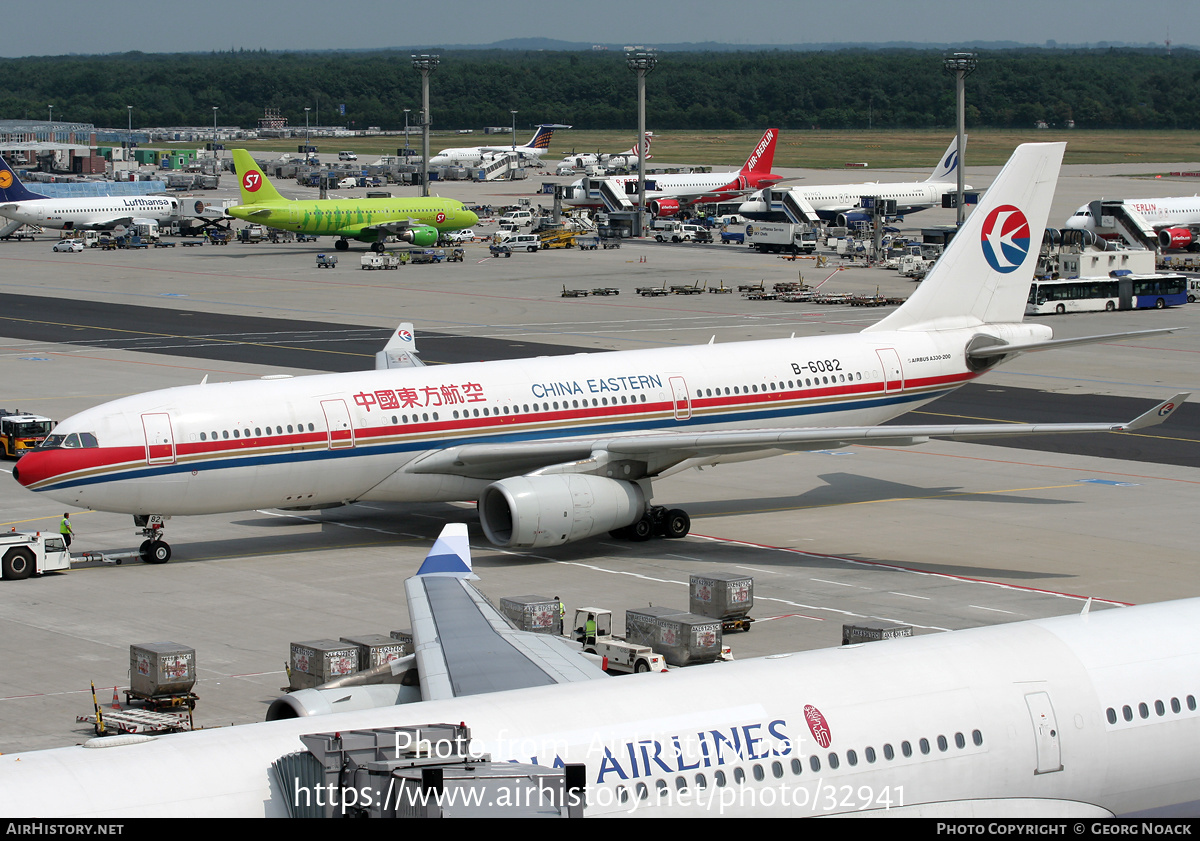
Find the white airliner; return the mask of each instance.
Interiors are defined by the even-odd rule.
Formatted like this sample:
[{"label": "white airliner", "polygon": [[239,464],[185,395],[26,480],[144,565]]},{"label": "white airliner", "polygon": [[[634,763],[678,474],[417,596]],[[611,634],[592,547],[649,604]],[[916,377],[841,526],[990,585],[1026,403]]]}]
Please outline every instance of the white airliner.
[{"label": "white airliner", "polygon": [[872,196],[879,200],[896,200],[897,206],[896,215],[900,216],[930,207],[941,207],[943,194],[957,191],[958,146],[955,136],[926,181],[886,183],[872,182],[778,189],[756,193],[739,207],[739,214],[753,220],[786,222],[790,220],[784,207],[785,195],[794,205],[793,212],[814,223],[819,219],[842,226],[858,221],[869,221],[871,216],[860,209],[862,196]]},{"label": "white airliner", "polygon": [[710,817],[878,816],[1005,819],[1194,818],[1200,813],[1200,684],[1200,598],[1060,617],[612,678],[553,636],[513,630],[470,584],[466,525],[448,525],[417,575],[404,583],[417,653],[396,664],[395,674],[420,673],[420,699],[399,684],[372,687],[393,700],[361,709],[343,689],[328,689],[328,708],[344,711],[161,736],[134,735],[92,739],[80,746],[0,756],[0,814],[13,818],[357,817],[361,814],[493,817],[568,811],[573,790],[585,816]]},{"label": "white airliner", "polygon": [[[23,486],[67,505],[131,514],[145,530],[142,557],[162,563],[171,556],[161,528],[163,517],[271,508],[325,507],[357,501],[476,501],[487,539],[500,546],[545,548],[612,532],[629,538],[684,537],[691,527],[687,512],[649,504],[653,480],[684,469],[851,444],[908,445],[936,436],[963,440],[1025,434],[1126,431],[1163,421],[1187,395],[1177,395],[1129,423],[878,426],[981,376],[990,367],[1027,351],[1161,333],[1171,329],[1054,340],[1050,326],[1021,322],[1064,144],[1021,145],[924,282],[900,308],[859,333],[425,367],[382,367],[372,371],[177,387],[119,399],[67,418],[11,472]],[[403,329],[393,341],[412,349],[412,334]]]},{"label": "white airliner", "polygon": [[[64,230],[113,230],[131,227],[135,223],[160,222],[179,217],[182,205],[178,199],[156,196],[52,198],[32,192],[25,187],[5,160],[0,157],[0,215],[25,224]],[[199,207],[197,216],[203,211]]]},{"label": "white airliner", "polygon": [[1149,228],[1157,233],[1160,247],[1164,249],[1187,249],[1191,251],[1200,250],[1200,194],[1190,197],[1176,197],[1133,199],[1114,202],[1093,202],[1081,206],[1065,223],[1066,229],[1096,230],[1096,215],[1101,213],[1102,205],[1112,203],[1121,204],[1126,212],[1140,222],[1142,228]]},{"label": "white airliner", "polygon": [[[636,168],[641,152],[636,142],[629,150],[615,154],[601,153],[590,153],[572,154],[564,157],[559,166],[580,169],[590,166],[600,165],[609,169],[628,168]],[[647,153],[653,140],[653,132],[645,132]],[[652,159],[652,155],[647,154],[647,160]]]},{"label": "white airliner", "polygon": [[523,159],[539,160],[546,151],[555,130],[572,128],[571,126],[556,124],[544,124],[538,126],[535,133],[528,143],[521,145],[506,144],[444,149],[430,159],[430,165],[476,166],[500,153],[515,152]]},{"label": "white airliner", "polygon": [[[782,176],[771,173],[779,129],[770,128],[766,131],[740,170],[736,172],[723,172],[699,174],[648,176],[645,180],[649,211],[656,216],[665,217],[675,215],[686,205],[701,202],[723,202],[765,188],[782,180]],[[581,178],[567,187],[563,201],[570,206],[601,207],[606,203],[597,191],[586,189],[585,181]],[[595,179],[631,199],[637,199],[638,175]]]}]

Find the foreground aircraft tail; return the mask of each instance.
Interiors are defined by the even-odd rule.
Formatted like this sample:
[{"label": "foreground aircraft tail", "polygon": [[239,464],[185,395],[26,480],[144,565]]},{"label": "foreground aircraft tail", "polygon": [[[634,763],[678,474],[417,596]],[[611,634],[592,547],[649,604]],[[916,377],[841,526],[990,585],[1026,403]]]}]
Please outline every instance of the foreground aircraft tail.
[{"label": "foreground aircraft tail", "polygon": [[20,202],[48,198],[46,196],[32,192],[25,187],[4,158],[0,156],[0,202]]},{"label": "foreground aircraft tail", "polygon": [[450,523],[445,526],[417,572],[417,576],[433,576],[477,579],[472,570],[467,525],[463,523]]},{"label": "foreground aircraft tail", "polygon": [[[944,154],[934,168],[927,182],[933,182],[948,181],[957,178],[957,172],[960,156],[957,141],[957,135],[951,141]],[[965,148],[968,136],[964,135],[963,144]]]},{"label": "foreground aircraft tail", "polygon": [[740,171],[740,174],[747,176],[762,176],[771,174],[778,132],[778,128],[768,128]]},{"label": "foreground aircraft tail", "polygon": [[863,332],[947,329],[993,323],[1021,322],[1066,143],[1033,143],[1019,146],[918,289],[900,308]]},{"label": "foreground aircraft tail", "polygon": [[270,202],[287,201],[274,187],[248,152],[241,149],[233,149],[232,154],[236,174],[239,178],[239,184],[242,204],[247,205]]},{"label": "foreground aircraft tail", "polygon": [[420,361],[416,347],[414,328],[413,323],[402,323],[393,334],[385,348],[377,353],[375,368],[380,369],[424,367],[425,363]]}]

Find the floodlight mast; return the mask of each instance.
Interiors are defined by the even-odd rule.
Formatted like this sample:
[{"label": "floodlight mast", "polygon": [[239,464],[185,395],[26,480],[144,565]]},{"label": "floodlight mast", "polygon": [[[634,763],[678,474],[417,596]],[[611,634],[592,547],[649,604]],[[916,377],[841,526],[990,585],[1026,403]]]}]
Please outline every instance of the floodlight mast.
[{"label": "floodlight mast", "polygon": [[943,59],[944,71],[956,75],[957,113],[957,156],[956,225],[961,228],[965,217],[964,196],[965,146],[965,77],[977,69],[978,59],[974,53],[955,53]]},{"label": "floodlight mast", "polygon": [[633,237],[643,237],[643,226],[646,203],[645,190],[645,163],[648,153],[646,138],[645,107],[645,77],[653,71],[657,63],[657,57],[654,52],[638,47],[636,48],[627,48],[626,59],[628,68],[637,75],[638,85],[638,146],[639,150],[638,161],[638,207],[634,222]]},{"label": "floodlight mast", "polygon": [[440,62],[440,55],[412,55],[412,66],[422,74],[422,96],[423,110],[422,114],[423,154],[423,160],[422,197],[429,197],[429,165],[430,155],[429,134],[431,122],[429,88],[429,77],[437,68]]}]

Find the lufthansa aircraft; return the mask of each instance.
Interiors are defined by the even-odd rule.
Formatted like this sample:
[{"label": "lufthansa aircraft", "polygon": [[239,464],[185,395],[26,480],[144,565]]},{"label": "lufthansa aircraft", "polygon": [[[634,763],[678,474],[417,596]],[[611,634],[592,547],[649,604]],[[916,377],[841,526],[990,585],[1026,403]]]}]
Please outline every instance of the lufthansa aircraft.
[{"label": "lufthansa aircraft", "polygon": [[0,215],[25,224],[64,230],[115,230],[128,228],[137,223],[166,221],[177,217],[181,211],[181,204],[178,199],[159,196],[133,196],[54,198],[35,193],[26,188],[5,160],[0,156]]},{"label": "lufthansa aircraft", "polygon": [[[1010,819],[1194,818],[1200,811],[1200,685],[1200,598],[1059,617],[613,678],[552,635],[513,630],[471,584],[466,525],[447,525],[418,574],[404,582],[416,651],[387,669],[418,681],[298,691],[274,704],[268,722],[156,736],[139,734],[91,739],[83,745],[0,756],[0,813],[10,818],[475,816],[742,817],[871,816]],[[303,696],[321,710],[296,709]]]},{"label": "lufthansa aircraft", "polygon": [[870,214],[862,211],[860,206],[863,196],[896,201],[898,216],[941,205],[943,195],[957,191],[958,148],[955,136],[928,178],[924,181],[887,183],[871,182],[805,187],[793,187],[786,190],[764,190],[752,196],[739,207],[739,214],[753,220],[785,222],[789,221],[782,194],[786,193],[798,211],[810,222],[821,220],[843,226],[855,221],[870,221]]},{"label": "lufthansa aircraft", "polygon": [[445,149],[431,158],[430,165],[477,166],[499,154],[514,152],[522,159],[540,160],[547,150],[555,130],[572,128],[571,126],[558,124],[543,124],[538,126],[532,138],[525,145],[491,145]]},{"label": "lufthansa aircraft", "polygon": [[325,507],[358,501],[473,501],[488,540],[506,547],[554,546],[611,532],[633,539],[686,536],[691,526],[686,512],[650,504],[653,480],[684,469],[857,443],[905,446],[938,436],[961,440],[1029,434],[1126,431],[1163,421],[1187,395],[1178,395],[1128,423],[879,426],[982,375],[991,367],[1022,353],[1123,337],[1156,335],[1170,329],[1054,340],[1049,325],[1021,323],[1065,144],[1021,145],[929,275],[903,306],[860,333],[601,353],[425,367],[385,367],[370,371],[177,387],[119,399],[61,421],[40,448],[24,456],[12,474],[23,486],[67,505],[131,514],[147,530],[142,556],[160,562],[171,556],[160,525],[167,516],[275,508]]}]

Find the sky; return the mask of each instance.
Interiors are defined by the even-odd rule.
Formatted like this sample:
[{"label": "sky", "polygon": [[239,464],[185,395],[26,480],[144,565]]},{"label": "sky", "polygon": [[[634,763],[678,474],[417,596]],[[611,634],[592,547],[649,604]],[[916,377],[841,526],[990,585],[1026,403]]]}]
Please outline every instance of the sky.
[{"label": "sky", "polygon": [[857,0],[844,3],[804,0],[588,0],[450,0],[405,4],[389,0],[287,0],[273,4],[254,0],[133,1],[129,0],[40,0],[33,9],[6,15],[0,57],[83,54],[257,50],[349,49],[489,44],[503,39],[536,36],[576,42],[646,45],[677,43],[788,44],[914,42],[936,44],[978,41],[1013,41],[1025,44],[1161,43],[1169,37],[1175,45],[1200,46],[1200,4],[1195,0],[1156,0],[1144,13],[1126,0]]}]

